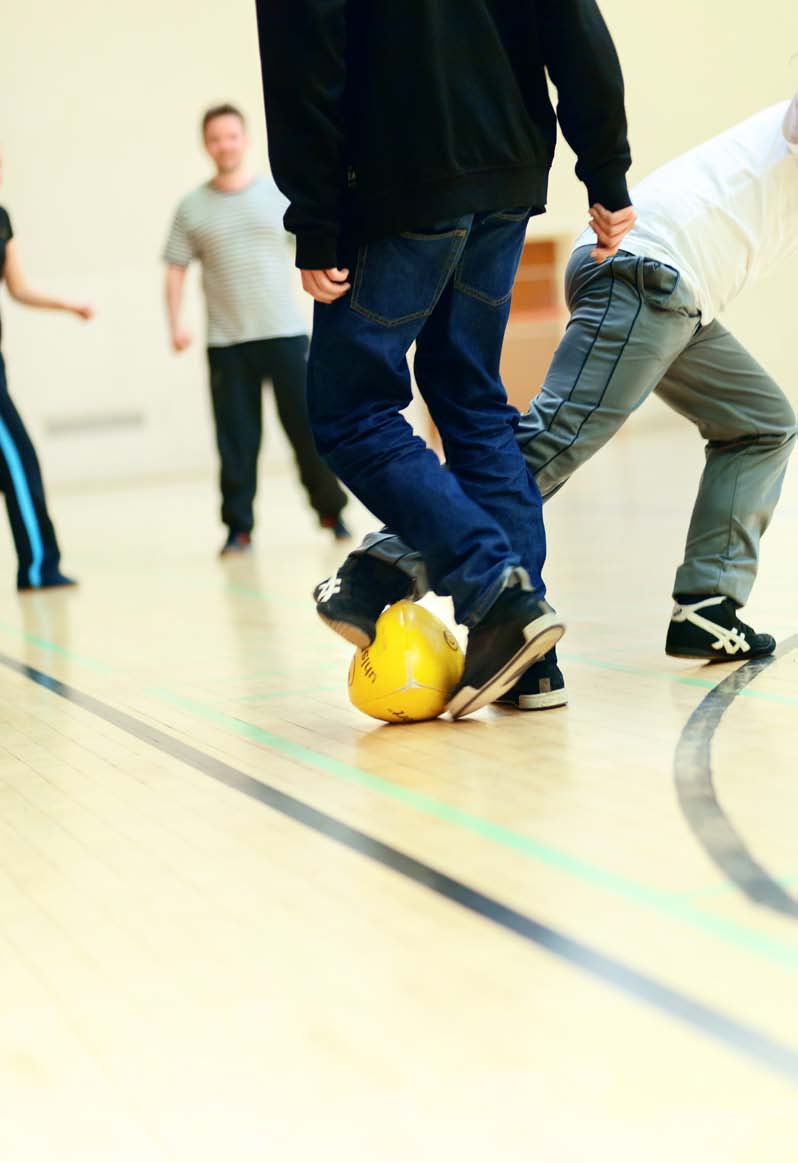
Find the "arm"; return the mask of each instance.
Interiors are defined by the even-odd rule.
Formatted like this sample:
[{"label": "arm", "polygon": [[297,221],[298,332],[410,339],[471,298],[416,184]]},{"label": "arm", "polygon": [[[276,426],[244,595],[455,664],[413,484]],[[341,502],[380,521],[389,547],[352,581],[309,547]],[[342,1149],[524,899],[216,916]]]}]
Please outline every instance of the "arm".
[{"label": "arm", "polygon": [[270,157],[275,180],[290,202],[284,224],[297,238],[297,266],[305,271],[335,269],[347,182],[344,119],[344,91],[346,80],[346,0],[257,0],[258,26]]},{"label": "arm", "polygon": [[590,204],[600,203],[613,212],[630,205],[625,176],[631,164],[624,99],[624,84],[620,64],[609,32],[594,0],[538,0],[541,39],[546,67],[558,92],[558,119],[565,137],[577,155],[576,175],[587,185]]},{"label": "arm", "polygon": [[165,296],[167,317],[172,348],[176,352],[180,352],[186,349],[192,343],[192,336],[189,330],[182,326],[180,320],[183,293],[187,267],[169,264],[166,268],[165,285]]},{"label": "arm", "polygon": [[577,155],[576,174],[586,184],[591,211],[591,223],[599,240],[593,255],[599,262],[615,254],[636,220],[627,188],[626,174],[631,164],[625,108],[623,75],[613,42],[595,0],[538,0],[541,39],[546,67],[558,91],[558,119],[565,137]]},{"label": "arm", "polygon": [[66,311],[86,320],[93,318],[94,312],[93,307],[83,304],[75,304],[69,301],[45,295],[32,289],[27,283],[23,273],[17,250],[16,240],[11,238],[6,245],[4,273],[9,292],[14,300],[24,305],[36,308]]}]

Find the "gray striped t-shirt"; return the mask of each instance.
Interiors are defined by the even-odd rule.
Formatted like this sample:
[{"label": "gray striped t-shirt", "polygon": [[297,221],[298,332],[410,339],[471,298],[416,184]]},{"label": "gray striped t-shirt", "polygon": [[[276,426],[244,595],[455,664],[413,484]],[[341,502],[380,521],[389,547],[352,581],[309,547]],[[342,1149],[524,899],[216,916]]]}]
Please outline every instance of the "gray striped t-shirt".
[{"label": "gray striped t-shirt", "polygon": [[195,258],[201,263],[207,310],[207,344],[212,347],[227,346],[247,341],[296,336],[307,330],[294,295],[293,241],[281,222],[288,203],[271,179],[261,174],[239,192],[222,192],[207,182],[193,191],[180,202],[163,255],[167,264],[185,267]]}]

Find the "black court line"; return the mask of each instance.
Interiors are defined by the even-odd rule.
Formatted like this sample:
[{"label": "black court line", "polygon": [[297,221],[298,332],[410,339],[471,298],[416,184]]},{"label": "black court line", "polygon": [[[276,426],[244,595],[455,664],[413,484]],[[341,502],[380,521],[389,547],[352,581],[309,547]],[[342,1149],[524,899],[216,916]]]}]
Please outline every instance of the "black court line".
[{"label": "black court line", "polygon": [[593,947],[536,920],[288,794],[257,779],[132,716],[24,663],[0,653],[0,663],[76,706],[196,770],[330,840],[390,870],[488,922],[527,941],[613,989],[644,1004],[753,1061],[793,1083],[798,1081],[798,1050],[603,953]]},{"label": "black court line", "polygon": [[[692,832],[712,862],[751,902],[787,917],[798,918],[798,900],[786,891],[754,856],[723,810],[716,793],[712,767],[712,747],[715,734],[723,717],[736,698],[766,669],[798,647],[798,634],[782,643],[774,655],[746,663],[709,692],[690,717],[682,733],[675,754],[674,775],[679,804]],[[758,778],[752,770],[750,778]]]}]

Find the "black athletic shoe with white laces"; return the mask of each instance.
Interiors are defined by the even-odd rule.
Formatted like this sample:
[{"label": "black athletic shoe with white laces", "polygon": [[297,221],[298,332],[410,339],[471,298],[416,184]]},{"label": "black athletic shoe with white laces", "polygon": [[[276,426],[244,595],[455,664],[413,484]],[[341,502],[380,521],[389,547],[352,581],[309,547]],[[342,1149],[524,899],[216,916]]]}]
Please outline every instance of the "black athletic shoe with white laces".
[{"label": "black athletic shoe with white laces", "polygon": [[564,621],[548,603],[518,585],[504,590],[483,620],[470,630],[462,679],[453,692],[447,710],[456,719],[471,713],[496,700],[513,687],[531,664],[545,655],[555,646],[565,631]]},{"label": "black athletic shoe with white laces", "polygon": [[552,649],[542,658],[530,666],[515,685],[496,700],[497,704],[525,711],[542,710],[566,705],[568,701],[564,677],[558,665],[556,649]]},{"label": "black athletic shoe with white laces", "polygon": [[400,570],[368,555],[349,555],[335,575],[316,586],[313,593],[319,616],[335,632],[356,646],[363,648],[372,644],[376,633],[376,621],[386,606],[413,595],[413,583],[409,576]]},{"label": "black athletic shoe with white laces", "polygon": [[721,596],[709,596],[690,603],[675,604],[666,639],[666,654],[676,657],[726,662],[746,660],[769,655],[774,651],[777,642],[771,635],[757,633],[737,617],[735,603],[729,598]]}]

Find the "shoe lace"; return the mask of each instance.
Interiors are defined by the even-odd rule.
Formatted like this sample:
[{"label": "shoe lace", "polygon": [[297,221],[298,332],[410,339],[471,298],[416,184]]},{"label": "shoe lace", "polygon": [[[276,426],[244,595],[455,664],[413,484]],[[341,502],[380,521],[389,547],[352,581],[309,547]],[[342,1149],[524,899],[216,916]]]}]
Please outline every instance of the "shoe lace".
[{"label": "shoe lace", "polygon": [[[747,637],[755,637],[755,632],[737,617],[727,599],[713,597],[689,606],[676,605],[674,609],[673,620],[677,622],[689,622],[713,637],[712,648],[732,655],[748,652],[752,649]],[[732,626],[725,626],[701,615],[700,611],[706,608],[718,606],[728,610],[731,616]]]}]

